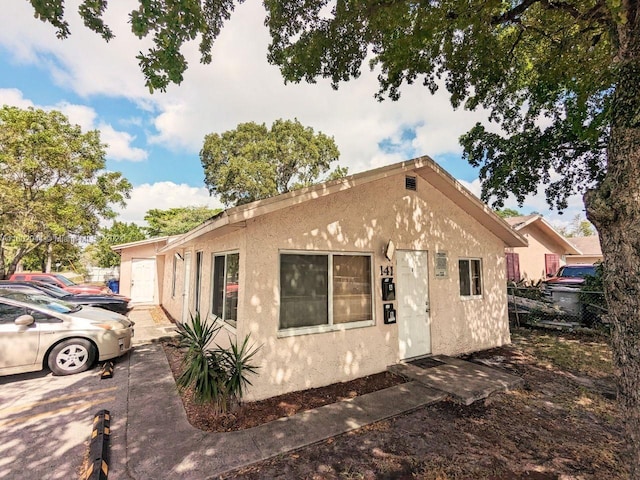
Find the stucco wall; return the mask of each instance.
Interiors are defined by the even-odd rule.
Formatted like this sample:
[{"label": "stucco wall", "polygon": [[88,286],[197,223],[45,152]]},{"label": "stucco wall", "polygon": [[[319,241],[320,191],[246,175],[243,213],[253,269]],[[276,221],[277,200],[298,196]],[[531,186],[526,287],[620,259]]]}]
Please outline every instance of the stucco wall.
[{"label": "stucco wall", "polygon": [[[151,259],[156,258],[157,244],[153,243],[138,246],[130,247],[123,250],[121,254],[119,293],[129,297],[131,296],[132,266],[132,259]],[[163,271],[158,269],[158,262],[156,262],[156,283],[154,291],[154,303],[159,305],[159,297],[160,283],[163,276]]]},{"label": "stucco wall", "polygon": [[603,260],[602,255],[586,256],[587,255],[581,256],[576,256],[566,255],[566,264],[593,264],[597,262],[602,262]]},{"label": "stucco wall", "polygon": [[[192,262],[198,249],[204,252],[201,312],[209,312],[211,285],[211,252],[240,251],[240,285],[237,335],[241,339],[250,332],[252,340],[263,346],[256,359],[261,367],[248,396],[250,400],[265,398],[285,392],[320,386],[383,371],[389,365],[398,361],[398,329],[396,324],[384,325],[380,289],[380,266],[395,266],[395,259],[390,263],[383,255],[383,248],[391,238],[399,250],[428,250],[432,354],[455,354],[487,348],[509,342],[509,334],[506,305],[504,245],[476,221],[419,177],[417,192],[406,191],[404,175],[398,175],[248,221],[245,230],[217,238],[205,237],[185,248],[192,251]],[[316,250],[326,252],[367,252],[373,255],[375,325],[367,327],[279,338],[279,255],[282,250]],[[458,258],[482,258],[483,298],[462,299],[459,294]],[[163,305],[174,318],[180,318],[182,309],[181,297],[170,298],[172,261],[166,256]],[[434,253],[445,250],[448,255],[448,278],[436,279],[434,273]],[[182,282],[184,265],[178,265],[178,283]]]},{"label": "stucco wall", "polygon": [[555,241],[546,233],[539,228],[535,222],[517,231],[528,239],[529,247],[524,247],[507,249],[507,251],[511,251],[519,254],[520,276],[528,280],[539,280],[546,278],[545,265],[545,254],[556,254],[560,255],[560,265],[564,265],[563,257],[566,248]]}]

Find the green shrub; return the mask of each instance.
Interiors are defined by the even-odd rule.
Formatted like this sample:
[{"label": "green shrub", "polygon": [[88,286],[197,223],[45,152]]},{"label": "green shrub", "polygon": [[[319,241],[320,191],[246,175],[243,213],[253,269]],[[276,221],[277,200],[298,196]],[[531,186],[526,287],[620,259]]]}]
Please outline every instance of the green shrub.
[{"label": "green shrub", "polygon": [[246,387],[251,384],[248,378],[248,374],[256,374],[258,367],[249,363],[260,348],[249,344],[249,334],[245,337],[240,346],[237,342],[230,339],[230,347],[224,349],[218,345],[212,346],[214,339],[223,327],[201,319],[201,314],[191,315],[191,323],[178,324],[178,332],[180,336],[180,347],[186,350],[183,365],[184,370],[177,381],[178,388],[182,390],[193,386],[196,401],[204,403],[213,403],[216,411],[222,413],[234,408],[239,405],[246,391]]}]

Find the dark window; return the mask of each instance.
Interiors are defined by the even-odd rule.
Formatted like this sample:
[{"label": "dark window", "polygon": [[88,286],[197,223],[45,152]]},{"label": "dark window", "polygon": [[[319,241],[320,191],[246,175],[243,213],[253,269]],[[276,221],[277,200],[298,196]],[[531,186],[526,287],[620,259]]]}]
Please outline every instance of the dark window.
[{"label": "dark window", "polygon": [[238,295],[239,295],[239,253],[219,255],[214,254],[213,259],[212,313],[219,318],[235,327],[237,323]]},{"label": "dark window", "polygon": [[[323,254],[282,254],[280,258],[280,329],[284,329],[330,325],[367,321],[373,321],[371,271],[371,257],[367,255]],[[333,308],[330,310],[330,300]]]},{"label": "dark window", "polygon": [[478,296],[482,295],[482,285],[481,262],[479,259],[459,259],[459,266],[460,290],[460,296]]},{"label": "dark window", "polygon": [[196,312],[199,312],[200,305],[201,289],[202,265],[202,260],[203,256],[201,251],[196,253],[196,262],[195,283],[195,287],[194,304]]},{"label": "dark window", "polygon": [[26,308],[22,307],[15,306],[3,303],[0,303],[0,324],[7,324],[14,323],[15,319],[22,315],[26,314]]}]

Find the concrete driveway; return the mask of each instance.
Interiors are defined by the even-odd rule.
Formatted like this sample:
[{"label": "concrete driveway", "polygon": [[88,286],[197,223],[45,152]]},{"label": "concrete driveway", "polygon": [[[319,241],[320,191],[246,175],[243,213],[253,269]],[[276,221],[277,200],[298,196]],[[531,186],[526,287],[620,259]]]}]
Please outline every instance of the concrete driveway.
[{"label": "concrete driveway", "polygon": [[101,379],[98,366],[85,373],[61,377],[54,376],[48,371],[0,377],[0,478],[15,479],[22,478],[79,479],[89,443],[94,415],[103,408],[111,412],[112,438],[109,479],[126,478],[125,445],[126,406],[128,393],[130,353],[116,360],[113,379]]}]

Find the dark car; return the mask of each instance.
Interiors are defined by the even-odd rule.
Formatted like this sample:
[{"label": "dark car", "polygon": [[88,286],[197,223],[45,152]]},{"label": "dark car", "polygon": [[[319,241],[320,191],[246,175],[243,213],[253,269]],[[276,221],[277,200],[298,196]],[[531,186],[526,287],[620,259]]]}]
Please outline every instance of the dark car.
[{"label": "dark car", "polygon": [[596,266],[589,264],[575,264],[573,265],[566,265],[561,267],[556,274],[544,280],[543,284],[547,290],[548,289],[559,286],[578,286],[584,283],[586,276],[596,276]]},{"label": "dark car", "polygon": [[26,281],[0,281],[0,287],[4,289],[29,293],[41,293],[66,302],[71,304],[97,307],[109,310],[124,315],[130,310],[129,305],[129,299],[125,297],[116,295],[80,294],[72,294],[54,285],[34,281],[30,282]]},{"label": "dark car", "polygon": [[77,284],[70,280],[62,274],[56,273],[28,272],[19,272],[10,276],[9,280],[14,281],[35,281],[57,286],[69,293],[76,294],[95,294],[99,295],[106,294],[110,294],[113,292],[105,285],[100,286],[89,284]]}]

